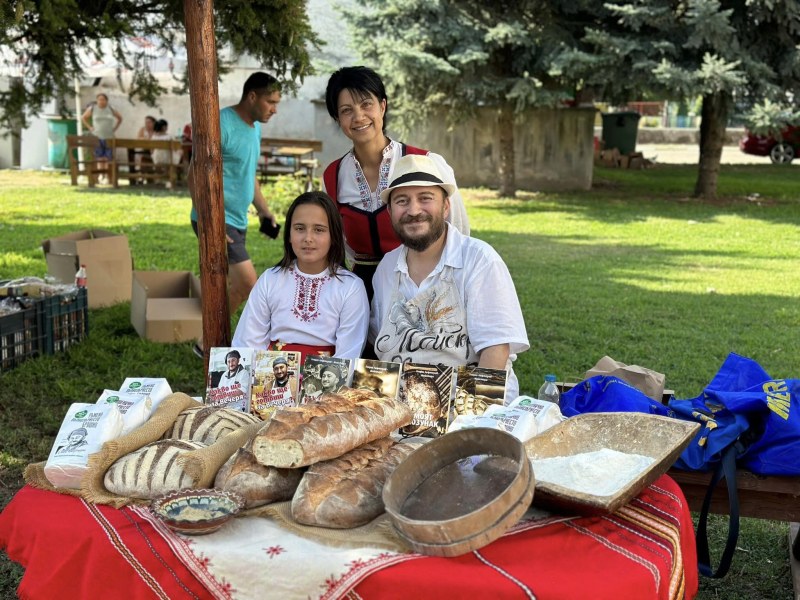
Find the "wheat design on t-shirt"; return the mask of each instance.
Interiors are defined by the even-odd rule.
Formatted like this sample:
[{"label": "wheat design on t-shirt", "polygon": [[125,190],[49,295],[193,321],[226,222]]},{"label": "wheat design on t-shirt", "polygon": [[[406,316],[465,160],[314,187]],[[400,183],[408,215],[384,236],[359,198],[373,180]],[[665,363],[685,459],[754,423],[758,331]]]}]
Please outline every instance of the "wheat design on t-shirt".
[{"label": "wheat design on t-shirt", "polygon": [[326,275],[322,277],[308,277],[294,270],[295,286],[294,303],[292,313],[300,320],[304,322],[310,322],[315,320],[320,314],[320,296],[323,285],[330,280],[330,276]]}]

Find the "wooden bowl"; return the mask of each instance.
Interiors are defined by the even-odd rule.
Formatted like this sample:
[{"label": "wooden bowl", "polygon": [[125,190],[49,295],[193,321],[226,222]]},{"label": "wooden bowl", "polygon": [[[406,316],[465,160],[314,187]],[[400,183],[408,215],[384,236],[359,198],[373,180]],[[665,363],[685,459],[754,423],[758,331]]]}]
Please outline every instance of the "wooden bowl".
[{"label": "wooden bowl", "polygon": [[169,493],[154,500],[151,504],[151,511],[162,520],[173,530],[182,534],[199,535],[208,534],[218,530],[244,507],[244,499],[236,493],[224,490],[210,489],[186,489]]},{"label": "wooden bowl", "polygon": [[426,444],[413,452],[391,474],[383,490],[384,504],[398,534],[412,549],[422,554],[440,556],[457,556],[484,546],[495,540],[518,521],[530,505],[535,488],[529,461],[522,443],[510,434],[495,429],[473,428],[449,433]]},{"label": "wooden bowl", "polygon": [[669,469],[681,453],[693,439],[700,424],[652,414],[629,412],[604,413],[587,413],[574,416],[530,439],[524,445],[531,460],[555,457],[562,457],[597,451],[606,448],[628,454],[635,454],[651,457],[653,462],[626,485],[611,495],[588,494],[537,478],[534,505],[547,509],[584,515],[601,515],[614,512],[627,503]]}]

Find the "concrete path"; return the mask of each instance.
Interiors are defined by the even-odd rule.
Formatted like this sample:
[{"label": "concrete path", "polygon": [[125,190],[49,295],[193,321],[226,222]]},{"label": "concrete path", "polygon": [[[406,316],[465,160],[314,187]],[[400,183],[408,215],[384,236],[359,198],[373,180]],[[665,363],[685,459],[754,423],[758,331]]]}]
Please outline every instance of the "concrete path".
[{"label": "concrete path", "polygon": [[[646,158],[652,160],[656,163],[669,164],[697,164],[699,160],[699,146],[695,145],[668,144],[637,144],[637,151],[642,152]],[[722,164],[756,164],[767,165],[771,164],[769,157],[756,156],[742,153],[737,146],[723,146]],[[800,166],[800,157],[792,162],[793,167]]]}]

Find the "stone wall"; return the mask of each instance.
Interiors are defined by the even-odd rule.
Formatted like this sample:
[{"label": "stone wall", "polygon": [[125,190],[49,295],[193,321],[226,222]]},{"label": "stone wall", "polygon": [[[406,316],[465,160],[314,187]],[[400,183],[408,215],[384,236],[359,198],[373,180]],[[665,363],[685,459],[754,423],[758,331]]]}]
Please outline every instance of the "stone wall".
[{"label": "stone wall", "polygon": [[[595,112],[593,108],[567,108],[563,109],[540,109],[527,111],[518,121],[515,131],[515,171],[517,188],[527,190],[587,190],[591,188],[593,167],[593,125]],[[496,136],[497,126],[497,111],[482,108],[475,119],[448,130],[444,118],[433,118],[423,127],[417,127],[407,137],[408,142],[442,154],[455,171],[457,182],[460,186],[497,188],[498,184],[499,150]]]}]

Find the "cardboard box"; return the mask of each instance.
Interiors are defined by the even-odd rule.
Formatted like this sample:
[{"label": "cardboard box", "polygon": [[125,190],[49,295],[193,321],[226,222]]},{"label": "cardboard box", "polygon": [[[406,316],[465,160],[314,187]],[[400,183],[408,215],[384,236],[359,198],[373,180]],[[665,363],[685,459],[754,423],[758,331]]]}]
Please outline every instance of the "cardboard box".
[{"label": "cardboard box", "polygon": [[142,338],[157,342],[172,343],[200,339],[202,335],[202,316],[200,282],[195,275],[187,271],[160,272],[156,271],[134,271],[131,294],[131,323]]},{"label": "cardboard box", "polygon": [[107,230],[95,229],[80,231],[49,239],[42,242],[49,274],[64,283],[73,283],[75,275],[81,264],[86,264],[88,301],[90,309],[126,301],[131,299],[132,260],[127,237]]}]

